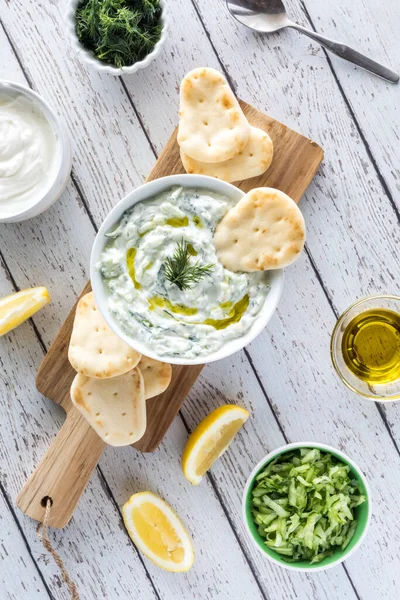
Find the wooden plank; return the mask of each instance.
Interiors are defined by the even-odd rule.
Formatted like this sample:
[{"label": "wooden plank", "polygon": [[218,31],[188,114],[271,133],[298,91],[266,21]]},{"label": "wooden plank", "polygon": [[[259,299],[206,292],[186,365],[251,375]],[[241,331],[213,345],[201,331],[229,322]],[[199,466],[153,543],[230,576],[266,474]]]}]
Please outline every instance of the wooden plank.
[{"label": "wooden plank", "polygon": [[[400,126],[398,110],[400,92],[399,85],[394,85],[372,76],[367,72],[341,60],[333,55],[330,56],[333,68],[364,137],[368,150],[385,181],[396,205],[400,209],[399,191],[400,169],[398,159],[400,152]],[[327,8],[317,0],[305,0],[304,4],[314,24],[321,33],[337,39],[344,40],[350,45],[385,65],[400,72],[400,45],[398,37],[398,25],[400,21],[400,3],[396,0],[380,0],[378,14],[375,0],[355,0],[350,3],[335,2]],[[314,51],[318,51],[317,44]]]},{"label": "wooden plank", "polygon": [[50,597],[41,578],[35,562],[30,554],[28,549],[15,522],[4,497],[0,493],[0,527],[1,533],[0,556],[0,591],[2,591],[2,598],[12,600],[18,598],[24,598],[28,597],[33,600],[42,600]]}]

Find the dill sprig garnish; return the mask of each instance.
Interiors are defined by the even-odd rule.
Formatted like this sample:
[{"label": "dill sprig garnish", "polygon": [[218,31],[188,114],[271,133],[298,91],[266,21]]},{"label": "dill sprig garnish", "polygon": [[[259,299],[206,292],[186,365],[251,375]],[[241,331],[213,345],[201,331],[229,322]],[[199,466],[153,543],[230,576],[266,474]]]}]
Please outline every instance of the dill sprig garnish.
[{"label": "dill sprig garnish", "polygon": [[86,48],[92,51],[98,59],[119,68],[131,65],[145,58],[152,50],[161,37],[162,27],[160,22],[161,10],[159,0],[83,0],[77,7],[75,15],[76,25],[75,30],[80,43]]},{"label": "dill sprig garnish", "polygon": [[188,243],[183,238],[176,246],[173,256],[166,259],[163,269],[166,279],[177,286],[181,290],[190,288],[192,284],[199,282],[204,277],[210,274],[215,267],[215,264],[201,265],[199,260],[192,264],[190,262],[191,255]]}]

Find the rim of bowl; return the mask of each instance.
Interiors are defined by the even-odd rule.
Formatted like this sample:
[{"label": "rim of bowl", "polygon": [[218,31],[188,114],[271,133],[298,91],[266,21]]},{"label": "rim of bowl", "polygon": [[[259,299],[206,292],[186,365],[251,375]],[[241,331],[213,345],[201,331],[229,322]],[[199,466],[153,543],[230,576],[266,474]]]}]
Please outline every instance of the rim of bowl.
[{"label": "rim of bowl", "polygon": [[[273,563],[289,570],[300,572],[316,572],[333,568],[349,558],[360,546],[364,540],[368,532],[371,520],[372,510],[372,503],[370,487],[364,474],[358,465],[342,451],[323,443],[306,441],[286,444],[270,452],[256,464],[247,479],[242,498],[242,516],[248,536],[261,554]],[[315,448],[320,449],[331,454],[351,467],[352,473],[361,485],[361,489],[366,497],[366,507],[367,513],[365,522],[361,524],[359,533],[355,532],[354,536],[345,550],[337,552],[338,556],[335,560],[336,553],[332,556],[325,559],[320,563],[313,565],[306,563],[287,563],[272,550],[266,548],[261,541],[257,540],[250,526],[249,522],[255,527],[254,522],[250,514],[250,495],[256,475],[272,460],[292,450],[301,448]],[[357,535],[356,541],[352,542]],[[326,565],[322,563],[329,561]]]},{"label": "rim of bowl", "polygon": [[172,364],[187,365],[195,365],[208,363],[223,359],[240,350],[253,340],[264,329],[275,312],[281,296],[283,287],[284,274],[282,269],[270,271],[271,275],[270,288],[259,314],[246,333],[241,337],[229,340],[217,351],[191,359],[180,357],[160,356],[140,341],[134,340],[123,331],[108,309],[107,297],[102,278],[96,267],[98,261],[106,240],[104,236],[120,219],[123,213],[131,208],[136,204],[164,191],[173,186],[196,187],[203,188],[235,198],[239,201],[246,193],[229,183],[209,176],[189,174],[179,174],[159,178],[143,184],[124,197],[110,212],[104,220],[96,236],[92,249],[90,261],[90,276],[92,288],[96,303],[103,317],[112,330],[129,345],[141,354],[160,361]]},{"label": "rim of bowl", "polygon": [[67,6],[65,14],[66,28],[69,39],[74,50],[80,59],[100,72],[107,73],[117,76],[121,76],[134,73],[145,68],[157,57],[165,43],[169,29],[169,14],[167,4],[165,0],[159,0],[160,4],[162,10],[160,20],[162,24],[162,30],[160,38],[151,52],[140,61],[134,63],[128,66],[119,68],[103,62],[98,59],[92,51],[86,49],[80,42],[75,31],[75,12],[78,5],[83,0],[69,0]]},{"label": "rim of bowl", "polygon": [[44,98],[27,86],[7,80],[0,79],[0,89],[10,89],[24,95],[37,105],[54,130],[58,140],[59,150],[58,169],[53,182],[43,196],[39,198],[36,202],[27,208],[5,216],[0,216],[0,223],[15,222],[20,222],[37,216],[49,208],[58,199],[65,187],[70,174],[72,163],[72,155],[70,142],[67,132],[63,123],[58,115]]},{"label": "rim of bowl", "polygon": [[333,347],[334,341],[339,332],[343,320],[353,309],[367,301],[382,299],[388,299],[400,301],[400,296],[392,294],[376,294],[367,296],[360,299],[351,304],[346,310],[341,313],[336,322],[331,334],[330,343],[330,354],[332,363],[336,373],[344,385],[353,392],[368,400],[382,403],[395,402],[400,400],[400,393],[394,396],[382,397],[377,396],[361,391],[355,387],[346,379],[337,362],[335,352]]}]

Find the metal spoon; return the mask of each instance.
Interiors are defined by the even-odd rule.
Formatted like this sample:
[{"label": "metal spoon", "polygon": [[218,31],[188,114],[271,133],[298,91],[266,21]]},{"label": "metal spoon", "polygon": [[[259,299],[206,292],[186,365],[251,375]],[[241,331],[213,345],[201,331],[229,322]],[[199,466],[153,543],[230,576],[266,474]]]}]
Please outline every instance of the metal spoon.
[{"label": "metal spoon", "polygon": [[346,45],[327,38],[311,30],[305,28],[289,20],[282,0],[226,0],[227,7],[232,16],[241,23],[249,28],[259,32],[270,33],[278,31],[287,27],[293,28],[300,32],[305,34],[338,56],[363,68],[393,83],[399,82],[399,75],[393,71],[372,60]]}]

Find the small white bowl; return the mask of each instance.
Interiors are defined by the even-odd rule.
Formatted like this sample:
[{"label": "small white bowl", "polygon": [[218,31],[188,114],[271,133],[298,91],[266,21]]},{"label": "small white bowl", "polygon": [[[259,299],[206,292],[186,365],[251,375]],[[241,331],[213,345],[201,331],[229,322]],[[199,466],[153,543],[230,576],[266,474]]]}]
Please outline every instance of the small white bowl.
[{"label": "small white bowl", "polygon": [[101,61],[95,56],[93,52],[83,47],[78,38],[75,31],[75,13],[77,7],[83,0],[69,0],[65,16],[66,22],[67,33],[73,48],[81,60],[89,65],[101,73],[108,73],[115,76],[122,76],[128,74],[132,74],[148,66],[159,54],[166,40],[169,24],[167,4],[164,0],[160,0],[160,5],[162,10],[161,17],[162,29],[161,36],[154,48],[144,59],[126,67],[118,68]]},{"label": "small white bowl", "polygon": [[228,196],[238,202],[246,194],[238,188],[224,181],[207,176],[190,174],[184,174],[164,177],[144,184],[130,193],[115,206],[104,220],[95,239],[92,250],[90,264],[90,271],[91,283],[97,306],[108,325],[117,335],[138,352],[152,358],[173,364],[190,365],[209,363],[222,359],[235,353],[251,342],[265,327],[274,313],[279,301],[283,287],[283,270],[275,270],[270,272],[270,290],[257,317],[247,332],[241,337],[226,342],[220,349],[215,352],[192,359],[181,357],[162,357],[150,350],[147,345],[131,337],[125,333],[109,310],[108,305],[108,299],[102,277],[96,267],[103,249],[107,240],[105,234],[113,229],[125,211],[132,208],[135,204],[159,194],[173,186],[179,186],[195,188],[201,188]]},{"label": "small white bowl", "polygon": [[64,126],[59,117],[47,102],[35,92],[26,86],[16,83],[4,80],[0,80],[0,90],[10,91],[22,94],[32,102],[49,122],[56,136],[58,149],[57,166],[53,180],[50,186],[36,202],[27,208],[5,216],[0,216],[0,223],[19,222],[35,217],[47,210],[59,197],[63,191],[70,175],[72,162],[71,148],[68,135]]},{"label": "small white bowl", "polygon": [[[314,572],[326,570],[340,564],[356,551],[364,540],[370,525],[372,511],[371,494],[368,483],[361,469],[344,453],[328,445],[314,442],[298,442],[287,444],[272,451],[259,461],[252,471],[248,478],[244,489],[242,501],[242,517],[249,537],[259,552],[271,562],[289,570],[300,572]],[[249,523],[251,519],[249,504],[252,486],[258,473],[274,459],[283,454],[300,448],[316,448],[332,455],[350,466],[352,473],[358,481],[366,498],[364,524],[360,521],[354,536],[356,540],[354,544],[350,541],[349,546],[343,551],[339,551],[331,557],[326,558],[319,564],[309,565],[305,563],[287,563],[277,554],[263,545],[261,536],[252,532]],[[362,505],[355,510],[360,510],[364,505]],[[252,524],[253,528],[258,528]],[[257,542],[255,536],[259,538]]]}]

